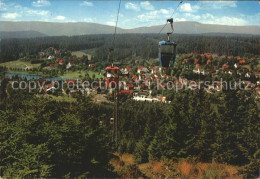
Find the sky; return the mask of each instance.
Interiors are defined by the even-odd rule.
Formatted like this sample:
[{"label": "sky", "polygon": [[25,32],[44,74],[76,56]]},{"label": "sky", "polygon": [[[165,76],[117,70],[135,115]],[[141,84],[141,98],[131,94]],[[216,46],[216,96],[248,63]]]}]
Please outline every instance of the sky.
[{"label": "sky", "polygon": [[[36,21],[59,22],[89,22],[109,25],[113,26],[115,25],[119,1],[95,1],[73,0],[56,0],[52,1],[48,0],[0,0],[0,21]],[[260,25],[260,1],[183,1],[183,2],[176,11],[173,16],[174,22],[181,21],[196,21],[201,23],[210,24],[235,25]],[[170,17],[178,5],[180,1],[122,1],[120,11],[118,25],[119,27],[128,29],[133,28],[146,26],[161,25],[166,23],[166,19]]]}]

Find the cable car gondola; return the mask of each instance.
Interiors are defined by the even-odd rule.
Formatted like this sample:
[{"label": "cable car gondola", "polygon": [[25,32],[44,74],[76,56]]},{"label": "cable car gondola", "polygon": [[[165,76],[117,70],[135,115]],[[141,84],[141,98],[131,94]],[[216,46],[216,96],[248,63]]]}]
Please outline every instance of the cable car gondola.
[{"label": "cable car gondola", "polygon": [[172,32],[168,32],[167,35],[167,40],[165,41],[160,41],[159,44],[159,54],[160,66],[163,67],[169,67],[170,65],[170,61],[173,61],[173,63],[175,62],[176,54],[176,48],[177,44],[175,42],[171,42],[170,39],[170,33],[171,35],[174,31],[172,23],[173,23],[173,19],[171,18],[172,19],[167,19],[167,23],[169,22],[171,26]]}]

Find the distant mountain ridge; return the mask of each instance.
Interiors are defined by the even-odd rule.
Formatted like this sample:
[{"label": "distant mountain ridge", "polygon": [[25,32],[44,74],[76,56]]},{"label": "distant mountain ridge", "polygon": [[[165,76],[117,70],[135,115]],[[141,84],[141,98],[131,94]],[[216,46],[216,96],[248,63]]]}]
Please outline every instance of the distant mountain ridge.
[{"label": "distant mountain ridge", "polygon": [[[14,37],[20,37],[24,33],[26,37],[30,37],[27,32],[33,32],[31,37],[52,36],[63,36],[61,35],[69,36],[78,35],[101,34],[112,34],[114,31],[114,27],[112,26],[105,25],[93,23],[81,22],[55,23],[57,22],[23,21],[18,22],[4,21],[0,21],[0,33],[7,32],[11,34],[5,35],[8,39],[13,33]],[[184,21],[186,22],[175,22],[174,27],[175,33],[190,34],[216,33],[222,33],[245,34],[260,35],[260,26],[231,26],[223,25],[205,24],[194,22]],[[117,33],[158,33],[163,25],[158,25],[156,26],[146,27],[142,27],[130,29],[117,28]],[[170,30],[167,26],[162,33],[164,33]],[[14,32],[20,32],[20,35],[15,34]]]}]

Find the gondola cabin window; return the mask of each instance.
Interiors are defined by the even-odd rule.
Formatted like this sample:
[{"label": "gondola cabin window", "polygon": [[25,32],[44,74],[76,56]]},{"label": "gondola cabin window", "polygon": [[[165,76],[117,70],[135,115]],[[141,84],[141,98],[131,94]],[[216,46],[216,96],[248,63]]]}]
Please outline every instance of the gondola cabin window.
[{"label": "gondola cabin window", "polygon": [[173,45],[161,45],[160,49],[161,53],[166,54],[173,54]]},{"label": "gondola cabin window", "polygon": [[170,65],[170,61],[174,61],[172,62],[174,63],[176,55],[176,46],[177,44],[173,42],[162,41],[160,42],[159,43],[159,54],[160,66],[163,67],[169,67]]}]

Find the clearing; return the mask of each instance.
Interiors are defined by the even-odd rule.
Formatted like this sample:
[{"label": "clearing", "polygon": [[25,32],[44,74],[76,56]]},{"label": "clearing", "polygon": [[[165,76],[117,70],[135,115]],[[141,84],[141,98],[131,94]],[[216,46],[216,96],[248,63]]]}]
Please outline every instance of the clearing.
[{"label": "clearing", "polygon": [[97,72],[91,71],[75,71],[73,72],[68,72],[61,76],[60,76],[61,78],[72,79],[80,79],[84,78],[87,73],[92,80],[94,76],[95,79],[103,79],[104,77],[103,75]]},{"label": "clearing", "polygon": [[89,50],[75,51],[72,52],[72,55],[74,55],[79,58],[83,57],[84,55],[88,57],[88,60],[92,60],[91,59],[93,52],[93,50],[89,49]]},{"label": "clearing", "polygon": [[87,56],[87,54],[81,51],[74,51],[73,50],[72,55],[74,55],[78,57],[83,57],[84,55]]},{"label": "clearing", "polygon": [[32,64],[29,62],[27,61],[18,60],[14,61],[10,61],[6,62],[0,64],[0,66],[3,66],[9,68],[16,68],[25,69],[26,67],[30,69],[32,68],[36,68],[40,67],[41,64],[40,63],[38,64]]}]

